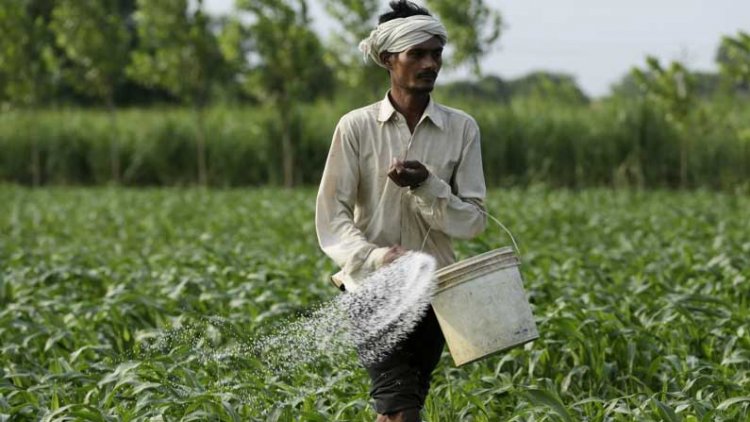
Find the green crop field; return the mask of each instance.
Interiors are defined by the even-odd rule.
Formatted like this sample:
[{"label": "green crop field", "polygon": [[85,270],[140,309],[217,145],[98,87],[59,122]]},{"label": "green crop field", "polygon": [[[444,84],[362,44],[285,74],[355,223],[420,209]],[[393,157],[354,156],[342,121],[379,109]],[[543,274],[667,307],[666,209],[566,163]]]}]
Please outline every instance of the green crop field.
[{"label": "green crop field", "polygon": [[[340,359],[325,358],[284,372],[267,367],[274,357],[255,354],[241,347],[339,294],[325,281],[334,266],[317,248],[313,222],[315,191],[166,189],[138,190],[98,188],[34,190],[0,186],[0,421],[258,420],[365,421],[374,418],[367,395],[368,381],[353,352]],[[750,197],[728,193],[611,191],[605,190],[560,191],[533,188],[490,191],[487,208],[516,234],[522,253],[522,270],[542,337],[532,344],[456,369],[445,351],[423,417],[428,421],[748,421],[750,411]],[[501,230],[491,226],[479,239],[456,244],[461,258],[510,243]]]}]

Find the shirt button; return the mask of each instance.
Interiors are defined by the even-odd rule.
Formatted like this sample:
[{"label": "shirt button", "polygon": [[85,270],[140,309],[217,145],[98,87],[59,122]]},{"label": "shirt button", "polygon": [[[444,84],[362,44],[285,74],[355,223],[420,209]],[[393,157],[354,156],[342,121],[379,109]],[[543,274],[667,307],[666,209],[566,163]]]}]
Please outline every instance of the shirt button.
[{"label": "shirt button", "polygon": [[395,122],[399,121],[399,117],[397,115],[395,116],[394,117],[394,121],[397,121]]}]

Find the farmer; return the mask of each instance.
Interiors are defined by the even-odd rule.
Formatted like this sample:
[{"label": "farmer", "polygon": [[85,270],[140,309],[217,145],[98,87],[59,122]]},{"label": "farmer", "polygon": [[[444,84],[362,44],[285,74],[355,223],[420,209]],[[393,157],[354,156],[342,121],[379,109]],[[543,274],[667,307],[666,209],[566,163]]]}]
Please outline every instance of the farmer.
[{"label": "farmer", "polygon": [[[479,129],[474,119],[464,112],[437,104],[430,96],[442,64],[442,53],[447,40],[446,28],[425,9],[405,0],[390,2],[391,11],[379,16],[379,24],[359,46],[365,56],[387,70],[390,78],[390,89],[381,101],[350,112],[341,118],[334,133],[316,202],[316,228],[321,249],[342,269],[333,279],[341,289],[356,290],[359,281],[369,273],[393,261],[408,250],[422,250],[434,256],[439,267],[455,262],[451,238],[467,239],[479,234],[486,225],[483,202],[485,189],[481,158]],[[371,379],[371,392],[378,421],[417,421],[429,390],[431,374],[438,363],[444,346],[444,339],[431,308],[414,331],[385,358],[376,364],[364,364]]]}]

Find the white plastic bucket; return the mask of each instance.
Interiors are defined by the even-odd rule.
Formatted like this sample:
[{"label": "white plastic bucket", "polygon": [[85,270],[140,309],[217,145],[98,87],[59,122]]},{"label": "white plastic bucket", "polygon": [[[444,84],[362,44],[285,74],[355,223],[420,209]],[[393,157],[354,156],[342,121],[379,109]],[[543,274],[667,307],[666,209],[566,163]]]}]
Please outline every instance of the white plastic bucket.
[{"label": "white plastic bucket", "polygon": [[525,291],[519,268],[519,260],[511,247],[503,247],[454,263],[437,271],[438,286],[432,305],[449,349],[456,366],[460,366],[528,342],[539,337],[537,329]]}]

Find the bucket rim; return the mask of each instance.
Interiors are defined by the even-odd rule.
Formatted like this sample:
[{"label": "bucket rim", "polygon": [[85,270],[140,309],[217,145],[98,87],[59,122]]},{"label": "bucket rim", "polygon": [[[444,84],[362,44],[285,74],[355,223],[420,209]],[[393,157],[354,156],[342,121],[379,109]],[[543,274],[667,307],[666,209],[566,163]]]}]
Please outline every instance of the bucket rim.
[{"label": "bucket rim", "polygon": [[516,259],[500,262],[488,262],[483,265],[467,269],[446,275],[442,276],[438,281],[436,295],[444,291],[474,280],[485,275],[509,269],[517,269],[519,263]]},{"label": "bucket rim", "polygon": [[520,262],[520,260],[512,247],[507,246],[495,249],[449,264],[435,271],[435,275],[439,278],[459,269],[469,268],[485,261],[490,261],[499,258],[499,262],[512,261]]}]

